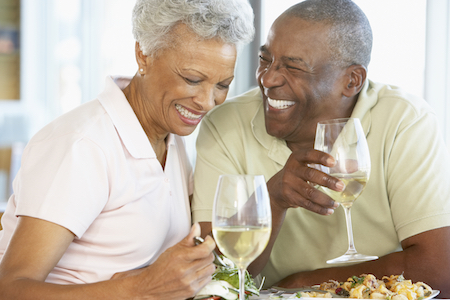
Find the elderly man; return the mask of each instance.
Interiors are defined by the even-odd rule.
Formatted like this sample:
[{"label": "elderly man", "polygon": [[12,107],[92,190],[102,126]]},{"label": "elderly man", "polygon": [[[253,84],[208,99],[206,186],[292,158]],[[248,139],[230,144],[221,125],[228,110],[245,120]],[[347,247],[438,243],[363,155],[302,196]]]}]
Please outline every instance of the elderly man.
[{"label": "elderly man", "polygon": [[[193,218],[201,223],[204,235],[210,232],[212,203],[218,177],[223,173],[265,174],[271,199],[273,226],[271,238],[265,251],[248,269],[254,274],[261,274],[266,277],[267,286],[275,284],[287,287],[294,287],[315,284],[331,279],[345,281],[349,276],[371,273],[380,278],[385,275],[401,274],[414,281],[422,281],[441,291],[441,296],[450,298],[450,184],[450,162],[447,150],[439,132],[436,116],[424,100],[406,93],[395,87],[367,80],[367,72],[371,54],[372,34],[368,20],[359,7],[349,0],[306,0],[286,10],[273,24],[265,44],[260,49],[257,76],[259,87],[227,102],[210,113],[203,121],[197,143],[198,156],[196,167]],[[353,228],[356,246],[361,253],[380,256],[378,260],[344,265],[330,265],[325,262],[344,253],[347,247],[344,213],[332,199],[309,184],[311,182],[339,191],[344,187],[339,180],[311,168],[307,164],[317,163],[329,166],[334,165],[334,158],[313,149],[315,131],[318,120],[353,117],[361,120],[370,148],[372,167],[371,176],[366,188],[353,207]]]}]

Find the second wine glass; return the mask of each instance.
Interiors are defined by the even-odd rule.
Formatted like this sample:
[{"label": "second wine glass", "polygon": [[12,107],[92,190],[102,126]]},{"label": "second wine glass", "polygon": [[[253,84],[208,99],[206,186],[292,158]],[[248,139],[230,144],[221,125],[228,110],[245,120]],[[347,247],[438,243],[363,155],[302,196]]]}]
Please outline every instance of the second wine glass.
[{"label": "second wine glass", "polygon": [[366,255],[358,253],[355,247],[354,243],[351,219],[351,208],[354,202],[360,195],[363,191],[369,179],[371,167],[369,149],[365,135],[359,119],[355,118],[343,118],[319,122],[317,126],[315,142],[314,148],[332,155],[335,159],[335,166],[330,168],[323,166],[317,166],[321,171],[339,179],[345,184],[344,190],[339,192],[320,186],[319,189],[341,204],[345,213],[348,237],[348,251],[343,255],[326,262],[330,264],[373,260],[379,258],[376,256]]},{"label": "second wine glass", "polygon": [[261,254],[267,245],[271,232],[271,214],[270,201],[264,176],[260,175],[221,175],[219,179],[215,196],[213,210],[212,228],[214,237],[218,247],[222,253],[236,265],[239,270],[239,300],[245,299],[245,273],[248,266],[253,260]]}]

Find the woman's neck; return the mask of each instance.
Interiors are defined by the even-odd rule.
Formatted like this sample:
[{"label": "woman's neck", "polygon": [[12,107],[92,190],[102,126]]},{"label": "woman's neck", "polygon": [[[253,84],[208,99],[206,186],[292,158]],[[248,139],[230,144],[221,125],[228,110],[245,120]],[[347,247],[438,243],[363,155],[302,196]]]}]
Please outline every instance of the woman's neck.
[{"label": "woman's neck", "polygon": [[168,136],[168,132],[163,133],[159,133],[155,130],[156,126],[152,125],[152,119],[150,115],[146,112],[145,108],[142,104],[144,100],[142,95],[139,91],[139,85],[138,80],[135,75],[132,79],[129,85],[122,90],[126,98],[133,110],[154,150],[156,155],[163,167],[166,159],[166,139]]}]

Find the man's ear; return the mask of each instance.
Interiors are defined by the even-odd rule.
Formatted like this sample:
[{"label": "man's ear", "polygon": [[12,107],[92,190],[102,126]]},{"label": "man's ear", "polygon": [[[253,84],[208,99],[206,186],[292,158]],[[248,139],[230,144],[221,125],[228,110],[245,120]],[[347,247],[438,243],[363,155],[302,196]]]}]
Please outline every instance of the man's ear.
[{"label": "man's ear", "polygon": [[364,83],[366,79],[367,71],[366,67],[365,67],[361,65],[352,65],[346,69],[346,79],[347,77],[346,85],[344,88],[343,94],[347,97],[352,97],[358,94],[362,88]]},{"label": "man's ear", "polygon": [[138,42],[136,42],[135,45],[135,55],[139,70],[140,75],[141,74],[145,74],[148,64],[147,60],[148,56],[144,55],[142,51]]}]

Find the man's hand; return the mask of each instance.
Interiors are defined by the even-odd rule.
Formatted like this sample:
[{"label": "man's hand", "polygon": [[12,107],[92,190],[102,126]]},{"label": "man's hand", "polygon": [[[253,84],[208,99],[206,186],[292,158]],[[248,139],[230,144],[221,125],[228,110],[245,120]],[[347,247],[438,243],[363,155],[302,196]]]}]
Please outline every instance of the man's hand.
[{"label": "man's hand", "polygon": [[333,213],[338,204],[327,195],[316,189],[313,185],[320,185],[336,191],[340,191],[345,187],[343,182],[318,170],[308,166],[310,164],[318,164],[331,167],[335,164],[334,158],[330,155],[320,151],[312,149],[295,151],[291,155],[283,168],[268,181],[268,187],[273,209],[285,210],[289,208],[302,207],[316,213],[323,215],[328,215]]}]

